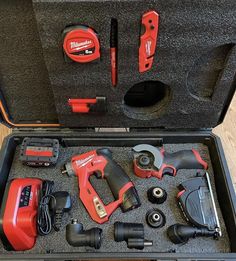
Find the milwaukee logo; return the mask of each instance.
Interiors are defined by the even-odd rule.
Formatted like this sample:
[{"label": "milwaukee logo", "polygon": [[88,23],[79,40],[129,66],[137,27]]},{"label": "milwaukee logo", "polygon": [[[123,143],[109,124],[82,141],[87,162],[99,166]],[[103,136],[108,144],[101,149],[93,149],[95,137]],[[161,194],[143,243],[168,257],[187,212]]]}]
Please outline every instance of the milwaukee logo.
[{"label": "milwaukee logo", "polygon": [[81,49],[90,45],[91,43],[92,45],[92,41],[90,40],[86,40],[82,42],[80,42],[74,41],[70,42],[70,48],[73,49]]},{"label": "milwaukee logo", "polygon": [[77,160],[76,163],[76,164],[78,167],[82,167],[88,163],[88,162],[92,160],[95,155],[93,154],[94,155],[90,155],[90,156],[86,158],[81,160]]},{"label": "milwaukee logo", "polygon": [[146,52],[147,56],[150,56],[151,54],[151,48],[152,42],[151,41],[147,41],[146,46]]}]

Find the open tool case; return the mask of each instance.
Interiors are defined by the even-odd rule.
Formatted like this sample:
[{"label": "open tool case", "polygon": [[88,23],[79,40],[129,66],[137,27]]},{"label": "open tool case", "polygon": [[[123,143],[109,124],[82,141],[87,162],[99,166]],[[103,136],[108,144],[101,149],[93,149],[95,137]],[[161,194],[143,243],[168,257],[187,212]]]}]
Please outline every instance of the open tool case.
[{"label": "open tool case", "polygon": [[[236,260],[236,197],[219,138],[212,134],[212,128],[222,123],[235,90],[236,52],[236,11],[235,0],[209,1],[135,0],[79,0],[69,1],[43,0],[21,1],[13,0],[0,2],[0,54],[1,122],[14,129],[13,133],[4,140],[0,156],[0,200],[2,200],[6,183],[9,179],[20,177],[34,177],[53,180],[57,189],[70,191],[73,201],[73,208],[70,215],[80,221],[86,229],[97,226],[103,229],[103,239],[102,246],[98,251],[88,247],[71,247],[65,239],[65,230],[42,237],[38,237],[35,247],[28,251],[22,252],[6,251],[0,243],[0,260],[71,260],[99,258],[118,258],[173,260]],[[176,202],[177,186],[183,181],[196,175],[196,170],[180,170],[176,177],[165,176],[161,181],[155,178],[143,179],[136,177],[133,172],[131,147],[144,143],[165,148],[169,153],[184,149],[196,149],[209,166],[208,172],[211,180],[223,235],[218,241],[211,238],[199,238],[190,240],[187,244],[179,246],[171,243],[166,234],[167,227],[176,223],[186,223]],[[119,163],[134,182],[142,203],[141,207],[125,213],[119,208],[113,213],[108,222],[102,225],[96,224],[89,216],[78,197],[77,179],[62,176],[60,169],[72,156],[106,146],[112,150],[114,160]],[[91,63],[82,64],[65,61],[62,48],[62,31],[70,24],[83,24],[91,26],[98,33],[101,47],[101,59]],[[42,168],[32,168],[25,166],[19,161],[20,145],[25,137],[38,137],[57,138],[60,142],[60,154],[56,167]],[[141,19],[143,13],[154,9],[160,15],[159,32],[156,51],[152,68],[147,73],[138,73],[138,54]],[[125,242],[115,242],[113,236],[113,225],[116,221],[129,222],[142,222],[145,227],[145,238],[153,240],[153,246],[142,250],[128,249]],[[160,229],[152,229],[146,225],[145,215],[148,210],[154,207],[147,199],[146,193],[149,188],[156,185],[163,187],[168,193],[167,201],[163,204],[156,206],[166,214],[166,225]],[[102,114],[88,114],[73,113],[68,103],[69,98],[92,98],[103,95],[107,100],[107,112]],[[118,83],[116,87],[111,86],[110,57],[110,23],[112,16],[118,20]],[[104,181],[98,180],[95,187],[106,201],[112,200],[111,194]]]}]

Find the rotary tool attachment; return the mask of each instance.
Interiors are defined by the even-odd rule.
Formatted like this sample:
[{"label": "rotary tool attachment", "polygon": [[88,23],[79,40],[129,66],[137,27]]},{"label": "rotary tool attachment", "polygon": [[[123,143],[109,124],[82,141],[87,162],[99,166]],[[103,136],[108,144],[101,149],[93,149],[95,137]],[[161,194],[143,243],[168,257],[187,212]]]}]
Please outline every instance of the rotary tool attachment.
[{"label": "rotary tool attachment", "polygon": [[166,218],[164,214],[161,210],[156,209],[152,209],[148,211],[146,215],[146,221],[149,226],[153,228],[159,228],[163,227],[166,223]]},{"label": "rotary tool attachment", "polygon": [[192,226],[188,226],[176,224],[168,228],[168,232],[167,233],[171,241],[176,244],[183,243],[187,242],[189,238],[193,238],[202,236],[205,237],[213,237],[215,240],[222,236],[221,229],[214,199],[211,185],[208,173],[206,172],[204,176],[200,177],[200,176],[190,179],[182,183],[179,187],[180,191],[177,196],[178,201],[181,209],[186,219]]},{"label": "rotary tool attachment", "polygon": [[149,201],[152,203],[157,204],[161,204],[165,202],[167,198],[167,192],[163,189],[160,187],[151,187],[147,192],[147,196]]},{"label": "rotary tool attachment", "polygon": [[148,246],[152,246],[154,242],[147,240],[144,239],[144,228],[143,224],[139,223],[128,223],[116,222],[114,225],[114,237],[116,242],[119,242],[126,241],[127,245],[127,247],[131,249],[133,248],[141,250],[145,247]]},{"label": "rotary tool attachment", "polygon": [[187,243],[190,238],[203,237],[211,237],[215,238],[216,234],[215,231],[211,230],[211,231],[206,228],[199,228],[187,225],[175,224],[171,226],[170,226],[167,231],[167,234],[170,240],[175,244]]},{"label": "rotary tool attachment", "polygon": [[87,246],[97,249],[101,248],[101,241],[102,229],[96,227],[88,230],[83,230],[83,224],[79,223],[77,219],[72,219],[71,224],[66,225],[66,239],[69,244],[74,247],[78,247]]}]

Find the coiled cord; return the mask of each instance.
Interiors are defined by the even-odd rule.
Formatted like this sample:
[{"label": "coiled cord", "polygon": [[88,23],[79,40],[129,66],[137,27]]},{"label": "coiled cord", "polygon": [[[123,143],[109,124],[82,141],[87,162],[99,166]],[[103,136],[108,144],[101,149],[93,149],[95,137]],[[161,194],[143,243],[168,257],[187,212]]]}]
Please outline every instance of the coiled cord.
[{"label": "coiled cord", "polygon": [[50,200],[53,196],[52,195],[51,196],[54,185],[54,182],[52,181],[45,180],[43,183],[41,198],[39,204],[37,220],[37,226],[38,234],[42,236],[48,235],[51,232],[52,228],[52,221],[49,208],[49,204]]}]

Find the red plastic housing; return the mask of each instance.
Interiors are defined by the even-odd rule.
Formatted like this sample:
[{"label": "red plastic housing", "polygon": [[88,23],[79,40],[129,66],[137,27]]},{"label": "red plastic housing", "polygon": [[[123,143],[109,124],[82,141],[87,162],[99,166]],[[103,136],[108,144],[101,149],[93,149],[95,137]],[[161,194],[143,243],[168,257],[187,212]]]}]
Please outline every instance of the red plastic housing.
[{"label": "red plastic housing", "polygon": [[63,48],[66,55],[72,60],[79,63],[87,63],[95,60],[99,58],[100,56],[100,45],[98,37],[95,31],[91,28],[83,25],[78,25],[80,26],[73,26],[69,27],[64,30],[64,37]]},{"label": "red plastic housing", "polygon": [[139,72],[142,73],[147,71],[151,69],[153,62],[154,55],[156,50],[156,45],[158,36],[159,20],[159,15],[155,11],[151,11],[146,13],[142,16],[142,25],[145,29],[145,30],[144,34],[140,36],[139,58]]},{"label": "red plastic housing", "polygon": [[[129,182],[124,185],[119,192],[119,198],[112,202],[107,205],[103,204],[102,201],[90,182],[90,176],[97,172],[98,170],[101,174],[102,178],[104,178],[104,170],[107,164],[107,160],[102,156],[97,155],[96,150],[91,151],[78,156],[74,156],[71,161],[72,167],[78,178],[79,190],[79,196],[82,202],[93,220],[98,223],[102,224],[108,221],[111,214],[122,204],[124,195],[127,190],[134,186],[132,182]],[[106,211],[107,215],[103,218],[99,217],[96,211],[93,200],[95,197],[99,199]]]},{"label": "red plastic housing", "polygon": [[13,250],[18,251],[22,251],[31,249],[35,245],[37,234],[37,216],[39,200],[39,196],[42,186],[42,180],[34,178],[23,178],[21,179],[16,179],[12,180],[8,187],[8,190],[4,196],[3,204],[1,211],[1,224],[2,226],[1,231],[4,235],[8,242],[8,248],[10,244],[10,246]]}]

